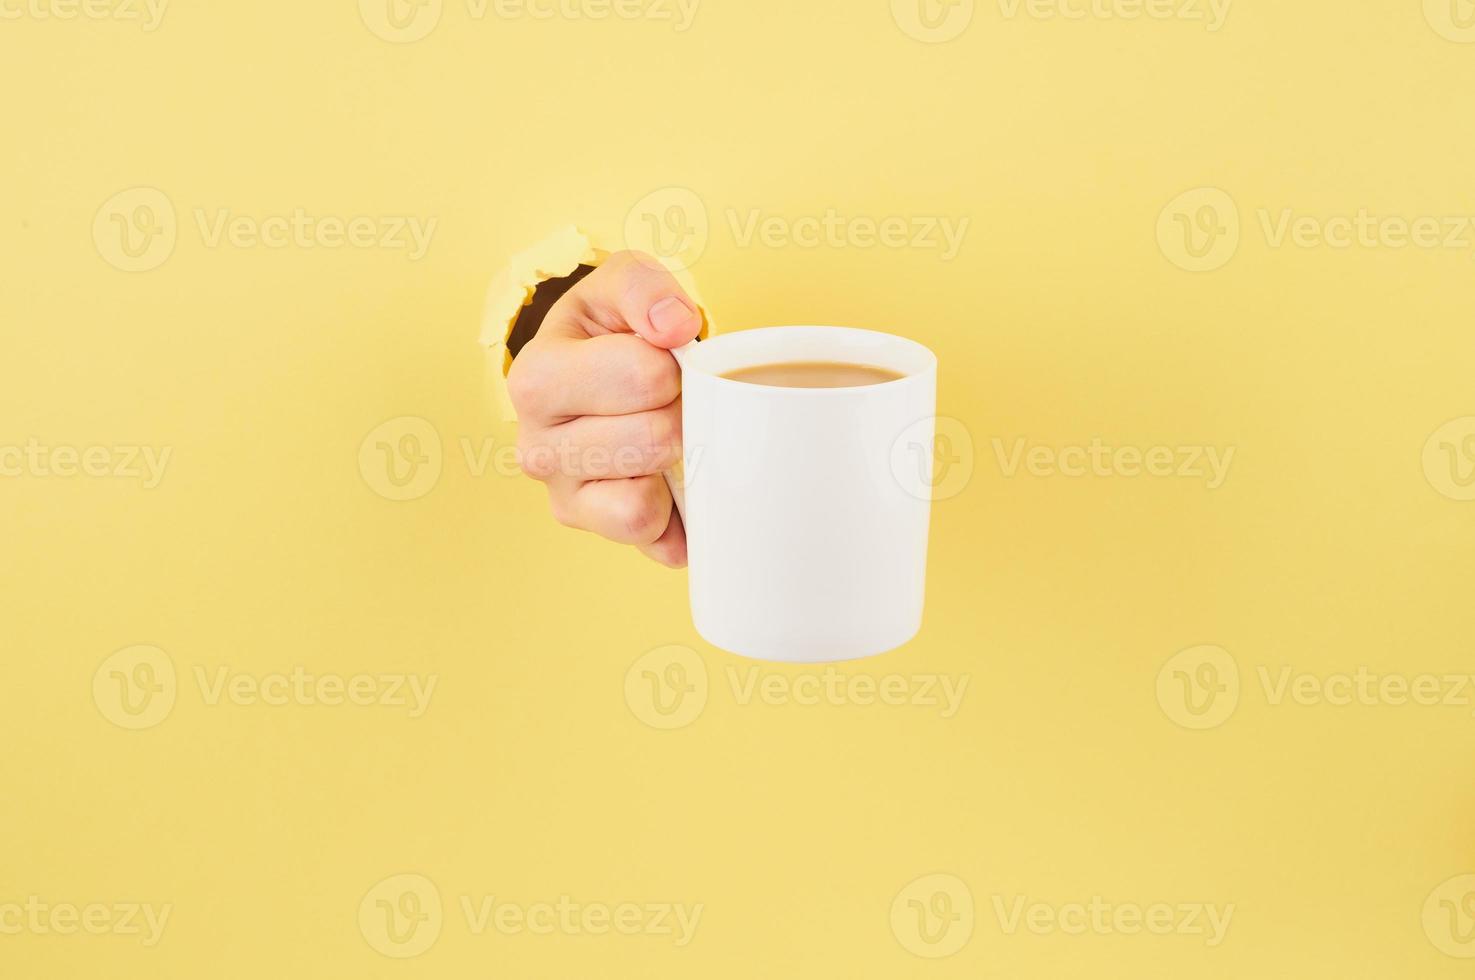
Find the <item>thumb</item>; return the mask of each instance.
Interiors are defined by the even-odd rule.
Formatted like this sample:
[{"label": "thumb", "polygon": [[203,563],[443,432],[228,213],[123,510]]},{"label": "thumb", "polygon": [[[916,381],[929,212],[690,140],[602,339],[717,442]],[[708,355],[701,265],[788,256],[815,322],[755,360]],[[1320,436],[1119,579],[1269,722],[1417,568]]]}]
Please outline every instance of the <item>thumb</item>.
[{"label": "thumb", "polygon": [[702,314],[671,273],[656,259],[643,253],[623,251],[611,255],[564,296],[549,314],[549,320],[570,318],[554,329],[580,328],[588,336],[619,332],[633,332],[654,346],[668,349],[682,346],[696,337],[702,326]]}]

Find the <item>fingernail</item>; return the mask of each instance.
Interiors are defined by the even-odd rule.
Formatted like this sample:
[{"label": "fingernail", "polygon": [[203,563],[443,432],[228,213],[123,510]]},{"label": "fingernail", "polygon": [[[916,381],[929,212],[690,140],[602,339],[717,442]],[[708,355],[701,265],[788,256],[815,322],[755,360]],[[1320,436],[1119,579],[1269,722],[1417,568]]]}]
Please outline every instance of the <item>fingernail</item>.
[{"label": "fingernail", "polygon": [[651,307],[648,314],[651,325],[659,333],[668,334],[687,324],[695,314],[694,310],[679,297],[671,296],[660,301]]}]

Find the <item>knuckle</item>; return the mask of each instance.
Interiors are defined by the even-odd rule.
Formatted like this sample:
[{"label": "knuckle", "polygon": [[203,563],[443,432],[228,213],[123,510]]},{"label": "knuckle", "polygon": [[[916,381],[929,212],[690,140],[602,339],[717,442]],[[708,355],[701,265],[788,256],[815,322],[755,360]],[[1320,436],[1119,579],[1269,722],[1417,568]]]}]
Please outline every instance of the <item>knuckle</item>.
[{"label": "knuckle", "polygon": [[576,513],[571,500],[563,494],[555,493],[550,495],[550,510],[555,521],[563,527],[577,528]]},{"label": "knuckle", "polygon": [[541,482],[546,482],[557,474],[557,464],[552,447],[539,443],[533,443],[520,437],[518,447],[519,466],[525,475]]},{"label": "knuckle", "polygon": [[679,377],[674,359],[663,352],[651,348],[641,352],[641,356],[635,358],[630,369],[629,387],[632,395],[640,405],[653,407],[668,404],[679,390]]},{"label": "knuckle", "polygon": [[642,485],[638,492],[621,495],[615,515],[621,527],[630,540],[639,543],[649,543],[657,539],[664,530],[663,509],[660,505],[660,499],[656,494],[649,492]]},{"label": "knuckle", "polygon": [[617,293],[623,298],[628,299],[641,296],[670,282],[670,272],[659,258],[645,252],[636,250],[622,250],[611,255],[605,263],[618,279]]},{"label": "knuckle", "polygon": [[648,443],[652,448],[668,445],[675,433],[675,423],[672,412],[668,409],[662,409],[651,412],[648,418]]},{"label": "knuckle", "polygon": [[631,249],[624,249],[613,253],[607,258],[606,263],[615,271],[626,274],[638,274],[646,270],[664,269],[659,259],[643,251]]},{"label": "knuckle", "polygon": [[658,462],[672,458],[679,451],[680,439],[680,416],[674,407],[650,413],[647,450]]},{"label": "knuckle", "polygon": [[515,360],[507,376],[506,381],[509,398],[520,415],[538,417],[546,406],[548,388],[544,372],[537,363],[538,358],[526,350]]}]

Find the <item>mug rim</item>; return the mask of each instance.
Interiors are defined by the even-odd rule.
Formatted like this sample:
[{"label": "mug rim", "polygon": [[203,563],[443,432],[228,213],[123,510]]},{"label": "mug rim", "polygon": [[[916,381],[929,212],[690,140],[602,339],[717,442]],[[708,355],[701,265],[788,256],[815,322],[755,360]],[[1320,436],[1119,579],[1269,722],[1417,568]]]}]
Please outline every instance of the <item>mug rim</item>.
[{"label": "mug rim", "polygon": [[[691,373],[727,386],[767,393],[785,392],[808,397],[821,397],[872,390],[884,390],[935,375],[937,364],[936,354],[923,344],[908,337],[879,330],[833,325],[793,324],[750,328],[722,333],[694,343],[681,352],[684,356],[679,359],[683,377]],[[871,384],[817,388],[762,385],[726,378],[701,364],[701,360],[711,356],[712,345],[726,346],[731,342],[754,342],[760,335],[769,336],[776,332],[790,332],[834,331],[880,339],[898,346],[923,359],[923,367],[917,370],[905,371],[900,377]],[[895,371],[900,369],[886,365],[866,365]]]}]

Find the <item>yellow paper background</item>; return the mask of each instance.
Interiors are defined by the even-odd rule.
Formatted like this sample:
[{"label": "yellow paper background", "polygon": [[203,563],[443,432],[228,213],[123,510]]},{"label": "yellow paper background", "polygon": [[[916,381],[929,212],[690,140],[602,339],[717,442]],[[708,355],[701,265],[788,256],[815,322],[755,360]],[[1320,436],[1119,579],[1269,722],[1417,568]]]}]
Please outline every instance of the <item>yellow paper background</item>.
[{"label": "yellow paper background", "polygon": [[[463,0],[394,9],[419,40],[402,43],[376,3],[172,3],[154,28],[44,0],[8,0],[0,28],[5,153],[0,161],[0,447],[170,451],[163,479],[55,474],[30,461],[0,480],[0,788],[0,928],[7,904],[172,906],[159,943],[126,934],[0,932],[0,977],[1421,977],[1467,976],[1473,929],[1475,688],[1457,706],[1272,699],[1277,677],[1466,675],[1475,669],[1475,508],[1457,482],[1475,466],[1475,198],[1468,4],[1234,3],[1221,24],[1151,17],[1128,0],[1047,18],[1048,6],[705,0],[682,31],[678,8],[470,6]],[[835,322],[906,333],[938,352],[951,496],[935,504],[926,625],[904,650],[832,669],[751,665],[708,647],[689,624],[683,576],[550,520],[541,487],[511,473],[504,448],[514,443],[476,341],[484,289],[499,261],[560,224],[639,229],[696,199],[707,222],[691,272],[722,327]],[[462,905],[701,903],[694,937],[474,929]],[[211,244],[205,232],[224,211],[252,226],[298,210],[315,217],[436,220],[424,257],[395,248]],[[1086,447],[1234,447],[1227,479],[1005,472],[1012,446]],[[428,710],[206,697],[219,671],[261,679],[302,669],[316,676],[434,675]],[[1225,936],[1005,928],[1019,897],[1059,914],[1098,897],[1114,906],[1233,905]],[[377,882],[421,874],[441,897],[440,934],[414,959],[381,956],[358,912]],[[1180,650],[1222,647],[1239,675],[1238,702],[1221,726],[1194,731],[1158,674]],[[105,660],[138,644],[164,651],[178,690],[166,717],[137,731],[113,723]],[[1394,247],[1395,231],[1340,249],[1273,237],[1286,208],[1295,216],[1440,218],[1440,247]],[[959,250],[870,244],[858,226],[809,248],[791,238],[831,211],[841,219],[969,222]],[[1176,212],[1210,230],[1230,212],[1164,208],[1199,187],[1221,190],[1239,217],[1237,248],[1217,269],[1189,272]],[[162,263],[129,273],[114,215],[141,220],[139,186],[166,196],[177,243]],[[958,711],[824,693],[830,679],[966,686]],[[440,475],[417,500],[388,500],[377,444],[420,446]],[[673,662],[708,686],[671,730],[639,692]],[[907,932],[911,907],[962,914],[963,885],[974,910],[951,955]],[[742,239],[755,213],[775,234]]]}]

